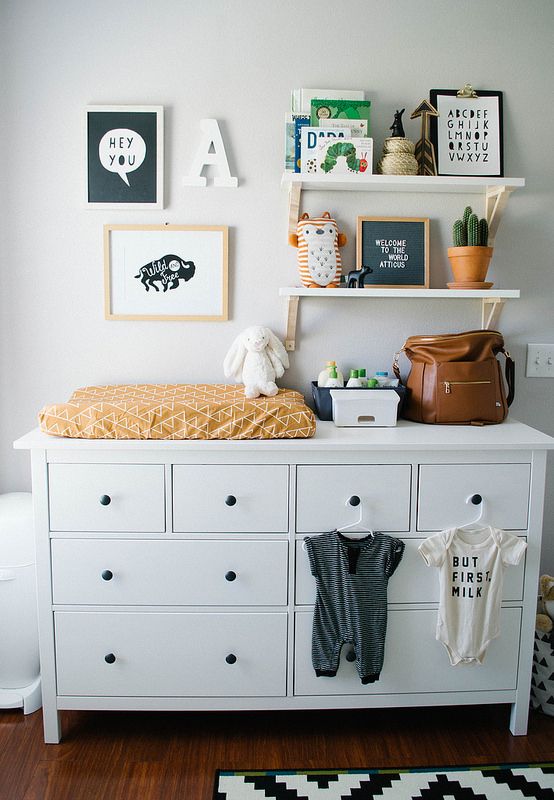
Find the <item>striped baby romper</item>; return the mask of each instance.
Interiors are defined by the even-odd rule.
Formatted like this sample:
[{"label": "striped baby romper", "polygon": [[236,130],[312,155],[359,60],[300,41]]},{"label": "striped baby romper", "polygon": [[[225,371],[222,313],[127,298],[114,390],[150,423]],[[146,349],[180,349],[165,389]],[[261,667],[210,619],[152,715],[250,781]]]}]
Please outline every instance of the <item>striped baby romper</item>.
[{"label": "striped baby romper", "polygon": [[316,580],[317,594],[314,612],[312,643],[312,662],[317,676],[335,676],[338,669],[341,648],[344,643],[353,643],[356,655],[356,667],[363,685],[378,680],[383,663],[387,618],[387,587],[389,579],[402,559],[405,544],[401,540],[377,532],[361,539],[350,539],[336,530],[304,539],[311,571]]}]

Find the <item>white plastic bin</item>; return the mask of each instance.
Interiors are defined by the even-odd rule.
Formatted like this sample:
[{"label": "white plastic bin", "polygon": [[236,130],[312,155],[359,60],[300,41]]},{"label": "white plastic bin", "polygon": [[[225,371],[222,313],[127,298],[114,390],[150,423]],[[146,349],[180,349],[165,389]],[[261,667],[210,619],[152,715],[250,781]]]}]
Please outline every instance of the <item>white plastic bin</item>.
[{"label": "white plastic bin", "polygon": [[23,708],[25,714],[31,713],[41,707],[40,668],[38,638],[35,553],[33,529],[32,495],[28,493],[12,493],[0,495],[0,708]]},{"label": "white plastic bin", "polygon": [[395,426],[397,421],[397,409],[400,398],[397,392],[393,390],[363,388],[345,391],[340,389],[330,391],[333,411],[333,420],[336,426],[365,427],[372,426],[376,427]]}]

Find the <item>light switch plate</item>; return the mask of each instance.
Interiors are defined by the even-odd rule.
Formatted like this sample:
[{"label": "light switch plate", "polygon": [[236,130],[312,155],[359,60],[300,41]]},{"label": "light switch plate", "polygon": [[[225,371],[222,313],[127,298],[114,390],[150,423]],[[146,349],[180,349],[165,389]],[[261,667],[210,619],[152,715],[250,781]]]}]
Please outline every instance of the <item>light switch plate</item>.
[{"label": "light switch plate", "polygon": [[526,377],[554,377],[554,344],[533,344],[529,343],[527,346],[527,354]]}]

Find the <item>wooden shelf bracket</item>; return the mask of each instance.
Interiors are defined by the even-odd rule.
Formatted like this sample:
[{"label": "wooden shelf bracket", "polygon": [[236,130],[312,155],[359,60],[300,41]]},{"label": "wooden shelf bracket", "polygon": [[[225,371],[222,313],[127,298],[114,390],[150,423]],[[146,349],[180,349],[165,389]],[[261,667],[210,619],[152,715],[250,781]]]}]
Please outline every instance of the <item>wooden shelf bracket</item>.
[{"label": "wooden shelf bracket", "polygon": [[487,298],[482,298],[481,328],[485,330],[496,330],[498,325],[499,318],[505,304],[505,300],[499,297],[491,297]]},{"label": "wooden shelf bracket", "polygon": [[289,185],[289,207],[288,230],[288,234],[296,233],[299,216],[300,203],[302,187],[302,182],[291,182]]},{"label": "wooden shelf bracket", "polygon": [[299,295],[289,295],[286,300],[287,318],[286,326],[285,349],[290,352],[294,351],[296,347],[296,337],[297,319],[299,303]]},{"label": "wooden shelf bracket", "polygon": [[507,204],[513,188],[506,186],[493,186],[487,188],[485,194],[485,214],[489,227],[489,235],[488,242],[489,246],[493,246],[495,238],[502,216]]}]

